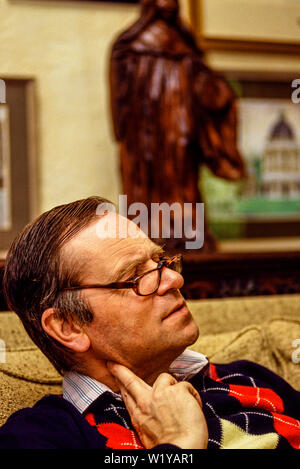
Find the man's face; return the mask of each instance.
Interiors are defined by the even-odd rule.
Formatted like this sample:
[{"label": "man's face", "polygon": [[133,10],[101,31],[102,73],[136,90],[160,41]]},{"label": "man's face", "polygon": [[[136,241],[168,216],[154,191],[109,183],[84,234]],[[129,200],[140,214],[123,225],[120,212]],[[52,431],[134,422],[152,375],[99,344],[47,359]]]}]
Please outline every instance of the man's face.
[{"label": "man's face", "polygon": [[[116,290],[112,289],[94,289],[82,290],[82,293],[90,306],[94,317],[93,321],[84,328],[89,336],[93,353],[98,359],[111,360],[125,365],[134,370],[151,370],[160,362],[171,361],[189,345],[195,342],[198,336],[198,329],[186,305],[171,314],[174,309],[185,304],[179,289],[183,286],[183,277],[178,273],[163,266],[160,285],[156,293],[145,297],[139,296],[131,289]],[[114,224],[108,223],[114,220],[129,227],[134,224],[123,217],[110,213],[92,224],[70,241],[66,247],[65,254],[76,258],[86,267],[80,284],[106,284],[116,281],[126,281],[149,270],[156,268],[158,247],[135,226],[134,232],[128,233],[126,238],[110,237]],[[109,236],[100,238],[99,234],[105,232]]]}]

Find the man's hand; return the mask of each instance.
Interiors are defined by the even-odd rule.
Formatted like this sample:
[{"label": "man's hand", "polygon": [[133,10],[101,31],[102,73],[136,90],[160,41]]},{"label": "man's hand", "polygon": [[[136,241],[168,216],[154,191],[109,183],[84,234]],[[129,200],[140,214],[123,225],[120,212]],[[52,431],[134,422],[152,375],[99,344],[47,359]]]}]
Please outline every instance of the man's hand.
[{"label": "man's hand", "polygon": [[206,421],[202,409],[202,404],[200,396],[193,386],[187,382],[177,382],[175,378],[166,373],[159,375],[152,388],[125,366],[114,363],[108,363],[108,369],[118,382],[127,409],[130,415],[133,425],[136,430],[143,445],[148,449],[160,444],[168,443],[176,445],[183,449],[203,449],[207,447],[208,433]]}]

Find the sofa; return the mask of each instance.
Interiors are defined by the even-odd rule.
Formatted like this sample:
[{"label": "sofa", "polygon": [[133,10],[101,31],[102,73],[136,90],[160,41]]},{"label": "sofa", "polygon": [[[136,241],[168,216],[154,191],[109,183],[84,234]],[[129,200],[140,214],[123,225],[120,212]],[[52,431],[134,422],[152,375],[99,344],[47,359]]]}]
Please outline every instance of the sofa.
[{"label": "sofa", "polygon": [[[191,300],[187,302],[190,309],[199,327],[200,333],[198,340],[190,349],[206,354],[213,363],[226,363],[240,359],[250,360],[265,366],[277,373],[285,379],[295,388],[300,390],[300,294],[286,295],[234,298],[209,300]],[[60,394],[62,378],[29,338],[16,314],[12,312],[0,312],[0,386],[0,426],[4,423],[10,414],[19,409],[27,406],[31,406],[44,395],[48,393]]]}]

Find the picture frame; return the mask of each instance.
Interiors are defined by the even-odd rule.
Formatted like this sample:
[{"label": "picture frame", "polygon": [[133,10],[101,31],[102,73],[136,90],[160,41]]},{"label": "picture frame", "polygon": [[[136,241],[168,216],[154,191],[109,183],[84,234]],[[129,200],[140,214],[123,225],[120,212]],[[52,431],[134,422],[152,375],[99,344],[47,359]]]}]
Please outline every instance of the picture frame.
[{"label": "picture frame", "polygon": [[[201,188],[206,204],[206,213],[212,230],[220,244],[226,250],[241,250],[248,252],[271,250],[283,251],[287,249],[296,251],[300,250],[300,102],[292,102],[293,89],[292,84],[296,77],[294,74],[249,72],[222,70],[223,74],[237,94],[238,126],[238,145],[246,164],[247,178],[242,182],[229,182],[215,177],[204,168],[201,178]],[[267,164],[270,164],[270,154],[275,166],[267,170]],[[289,166],[290,157],[295,159],[295,166]],[[281,132],[285,138],[281,139],[275,133]],[[284,118],[279,113],[287,114]]]},{"label": "picture frame", "polygon": [[[216,51],[233,52],[231,51],[245,52],[295,54],[300,54],[299,22],[300,8],[299,2],[280,2],[273,0],[258,2],[243,0],[243,7],[235,0],[187,0],[191,23],[197,37],[198,43],[205,52]],[[226,13],[230,11],[230,16]]]},{"label": "picture frame", "polygon": [[5,99],[3,99],[0,105],[0,229],[7,230],[11,227],[11,208],[10,199],[11,201],[10,184],[10,155],[9,122],[9,108],[5,103]]},{"label": "picture frame", "polygon": [[4,186],[6,198],[4,202],[0,200],[0,236],[0,256],[3,260],[13,240],[26,224],[38,215],[38,180],[37,147],[36,107],[35,98],[35,80],[31,78],[1,76],[6,86],[6,103],[1,105],[0,109],[6,109],[6,120],[0,117],[1,141],[2,156],[1,160],[3,177],[2,178],[2,189]]}]

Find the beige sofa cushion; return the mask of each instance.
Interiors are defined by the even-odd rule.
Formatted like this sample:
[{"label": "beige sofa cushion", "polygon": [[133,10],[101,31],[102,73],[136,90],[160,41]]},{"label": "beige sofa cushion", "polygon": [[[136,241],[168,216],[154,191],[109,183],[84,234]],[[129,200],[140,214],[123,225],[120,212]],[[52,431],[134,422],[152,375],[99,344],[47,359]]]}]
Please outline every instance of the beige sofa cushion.
[{"label": "beige sofa cushion", "polygon": [[9,312],[5,313],[0,313],[0,337],[5,343],[5,363],[0,363],[0,426],[4,423],[9,415],[13,412],[24,407],[31,406],[38,400],[46,394],[51,393],[57,394],[61,393],[61,385],[62,379],[48,360],[36,347],[26,333],[20,320],[14,313]]},{"label": "beige sofa cushion", "polygon": [[291,295],[282,295],[234,298],[205,300],[189,300],[188,305],[198,325],[202,335],[220,333],[240,330],[250,325],[259,325],[272,319],[280,317],[283,318],[287,317],[300,319],[300,294],[293,294]]},{"label": "beige sofa cushion", "polygon": [[[277,363],[278,373],[282,376],[296,389],[300,390],[300,318],[299,320],[287,317],[285,318],[275,318],[270,321],[267,326],[268,339],[272,350],[272,354]],[[298,346],[292,344],[298,342]]]},{"label": "beige sofa cushion", "polygon": [[272,353],[270,349],[264,328],[257,326],[250,326],[238,331],[228,332],[216,334],[200,336],[196,343],[189,348],[195,351],[206,354],[212,362],[219,363],[226,363],[237,360],[249,360],[270,367],[274,367],[275,365],[272,359]]}]

